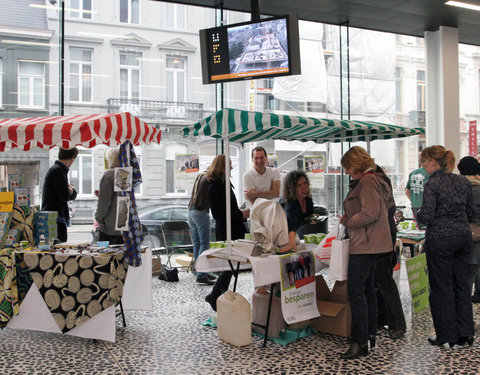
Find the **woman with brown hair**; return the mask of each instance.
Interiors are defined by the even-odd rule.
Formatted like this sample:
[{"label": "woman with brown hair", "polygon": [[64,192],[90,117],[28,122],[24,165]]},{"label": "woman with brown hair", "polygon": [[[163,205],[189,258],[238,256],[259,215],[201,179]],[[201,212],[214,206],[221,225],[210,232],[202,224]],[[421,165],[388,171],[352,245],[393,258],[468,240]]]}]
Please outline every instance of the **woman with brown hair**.
[{"label": "woman with brown hair", "polygon": [[351,345],[347,351],[340,356],[344,359],[351,359],[369,355],[368,342],[374,347],[376,331],[376,311],[375,270],[377,254],[392,252],[392,243],[388,219],[389,188],[385,180],[375,173],[376,165],[373,159],[362,147],[354,146],[345,153],[341,160],[341,164],[345,171],[352,179],[349,192],[344,201],[344,216],[339,217],[340,221],[346,228],[349,239],[349,258],[347,290],[352,314]]},{"label": "woman with brown hair", "polygon": [[314,214],[314,207],[311,195],[309,180],[306,174],[303,170],[295,170],[288,173],[283,180],[283,190],[282,199],[287,218],[289,238],[289,243],[284,246],[280,249],[280,252],[286,252],[292,249],[296,251],[296,232],[304,225],[312,222],[306,220]]},{"label": "woman with brown hair", "polygon": [[[216,156],[207,170],[206,177],[209,183],[208,196],[211,211],[216,224],[216,239],[222,241],[227,240],[226,229],[227,224],[226,211],[225,165],[225,155],[221,154]],[[249,217],[249,210],[241,211],[238,207],[232,184],[230,187],[231,229],[231,240],[243,239],[246,232],[246,228],[243,222]],[[219,276],[210,294],[206,296],[205,300],[210,304],[214,311],[216,311],[216,303],[217,299],[222,293],[228,289],[232,276],[232,271],[223,271]]]},{"label": "woman with brown hair", "polygon": [[436,145],[425,148],[421,154],[421,161],[422,165],[430,176],[425,186],[422,206],[418,214],[419,220],[427,225],[425,242],[430,292],[429,301],[436,337],[427,339],[432,345],[453,347],[455,344],[472,346],[474,339],[474,328],[469,277],[469,264],[471,255],[472,235],[468,222],[474,218],[474,203],[472,197],[472,188],[470,182],[463,176],[451,173],[455,165],[455,157],[452,151],[446,149],[442,146]]}]

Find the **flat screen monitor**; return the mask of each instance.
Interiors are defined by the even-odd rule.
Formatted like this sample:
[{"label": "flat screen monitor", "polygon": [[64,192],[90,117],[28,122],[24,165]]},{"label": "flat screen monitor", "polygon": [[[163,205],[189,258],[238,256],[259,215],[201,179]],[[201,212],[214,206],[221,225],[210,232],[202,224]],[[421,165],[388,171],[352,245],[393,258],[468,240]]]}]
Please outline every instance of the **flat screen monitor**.
[{"label": "flat screen monitor", "polygon": [[301,74],[300,64],[298,19],[296,15],[289,15],[230,25],[200,30],[200,41],[202,61],[202,76],[204,84],[249,79]]}]

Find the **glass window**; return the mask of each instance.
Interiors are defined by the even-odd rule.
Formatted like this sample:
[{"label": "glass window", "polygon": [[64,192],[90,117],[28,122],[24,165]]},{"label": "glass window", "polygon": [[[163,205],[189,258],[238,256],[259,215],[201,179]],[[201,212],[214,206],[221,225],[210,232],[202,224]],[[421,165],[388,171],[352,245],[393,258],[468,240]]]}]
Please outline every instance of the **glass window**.
[{"label": "glass window", "polygon": [[164,208],[166,209],[159,209],[154,212],[150,215],[148,215],[147,219],[152,220],[169,220],[170,218],[170,214],[169,216],[170,210],[169,208]]},{"label": "glass window", "polygon": [[417,70],[417,110],[425,110],[425,71],[421,70]]},{"label": "glass window", "polygon": [[402,69],[398,67],[395,68],[396,82],[396,111],[401,113],[402,109]]},{"label": "glass window", "polygon": [[188,209],[186,208],[174,207],[176,208],[172,208],[171,213],[171,220],[175,220],[184,221],[182,220],[188,221]]},{"label": "glass window", "polygon": [[75,161],[70,168],[69,177],[70,183],[74,185],[76,190],[79,195],[88,195],[93,194],[93,176],[92,151],[88,150],[79,149],[79,153]]},{"label": "glass window", "polygon": [[18,63],[18,103],[19,107],[45,108],[45,96],[44,92],[45,86],[45,64],[41,62],[28,62],[22,61]]},{"label": "glass window", "polygon": [[128,99],[140,99],[140,70],[139,59],[141,56],[140,54],[121,52],[120,55],[120,97]]},{"label": "glass window", "polygon": [[139,24],[140,12],[140,7],[139,0],[120,0],[120,22],[127,23],[135,24]]},{"label": "glass window", "polygon": [[70,17],[75,18],[91,19],[92,17],[92,0],[70,0],[70,14],[69,12]]},{"label": "glass window", "polygon": [[186,89],[186,59],[182,57],[178,57],[168,56],[166,60],[167,76],[167,101],[178,102],[184,102],[186,99],[185,91]]},{"label": "glass window", "polygon": [[175,155],[185,153],[187,152],[187,148],[184,144],[176,143],[171,143],[166,146],[166,189],[166,193],[172,193],[181,192],[176,190],[175,185]]},{"label": "glass window", "polygon": [[167,27],[179,29],[185,29],[185,23],[186,9],[185,5],[181,4],[174,4],[166,3],[166,23]]},{"label": "glass window", "polygon": [[70,48],[70,100],[77,102],[92,102],[92,57],[93,55],[92,50],[88,49],[74,48]]},{"label": "glass window", "polygon": [[2,98],[3,90],[3,61],[0,57],[0,108],[3,107],[3,102]]}]

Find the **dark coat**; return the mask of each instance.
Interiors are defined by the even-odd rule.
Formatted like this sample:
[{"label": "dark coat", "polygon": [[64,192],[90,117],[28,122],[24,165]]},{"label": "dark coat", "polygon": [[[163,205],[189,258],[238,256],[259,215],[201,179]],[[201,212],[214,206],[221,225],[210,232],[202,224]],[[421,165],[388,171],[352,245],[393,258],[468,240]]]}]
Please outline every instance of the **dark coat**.
[{"label": "dark coat", "polygon": [[[225,182],[218,180],[209,182],[208,196],[212,215],[216,222],[216,239],[219,241],[224,241],[227,239],[226,230],[226,205]],[[231,200],[231,234],[232,240],[239,239],[243,239],[246,232],[246,228],[244,224],[243,215],[242,211],[238,207],[237,201],[232,185],[230,190]]]},{"label": "dark coat", "polygon": [[69,219],[68,201],[76,199],[77,193],[74,189],[72,195],[69,194],[68,185],[68,179],[67,177],[69,169],[65,164],[57,160],[53,166],[47,171],[44,181],[42,199],[42,211],[57,211],[59,218]]}]

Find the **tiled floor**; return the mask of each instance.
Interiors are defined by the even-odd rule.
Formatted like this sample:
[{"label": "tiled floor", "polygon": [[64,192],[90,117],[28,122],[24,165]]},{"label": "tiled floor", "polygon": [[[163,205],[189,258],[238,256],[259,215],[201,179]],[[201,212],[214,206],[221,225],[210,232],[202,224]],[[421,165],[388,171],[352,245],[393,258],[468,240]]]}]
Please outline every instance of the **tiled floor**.
[{"label": "tiled floor", "polygon": [[[6,329],[0,332],[0,374],[203,374],[436,374],[480,374],[480,343],[476,342],[472,348],[439,349],[428,344],[427,338],[433,331],[430,314],[427,310],[412,319],[408,286],[404,273],[401,279],[401,293],[409,329],[405,338],[395,341],[390,340],[384,331],[379,334],[376,349],[367,357],[361,359],[346,361],[339,359],[339,354],[347,349],[348,344],[345,338],[324,334],[316,334],[284,346],[269,341],[267,348],[262,348],[262,339],[253,336],[251,346],[236,348],[219,340],[215,329],[204,327],[200,323],[208,318],[212,312],[209,305],[202,300],[212,287],[196,285],[193,275],[182,272],[178,283],[169,283],[153,279],[154,310],[150,312],[126,312],[127,328],[117,328],[117,339],[115,344],[39,332]],[[251,272],[240,274],[238,291],[250,300],[253,289]],[[480,306],[476,305],[474,309],[475,318],[480,318]],[[122,327],[119,319],[116,327]]]}]

